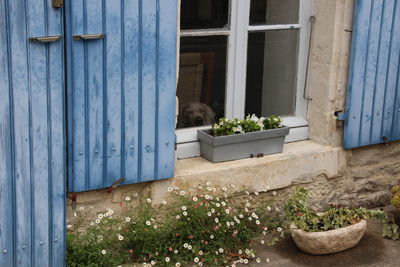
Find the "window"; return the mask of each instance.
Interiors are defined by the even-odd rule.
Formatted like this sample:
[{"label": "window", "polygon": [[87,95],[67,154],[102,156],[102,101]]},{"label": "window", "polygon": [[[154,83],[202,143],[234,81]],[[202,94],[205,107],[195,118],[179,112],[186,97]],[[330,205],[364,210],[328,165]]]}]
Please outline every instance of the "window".
[{"label": "window", "polygon": [[292,127],[290,135],[286,138],[287,142],[308,139],[308,129],[306,119],[307,101],[304,96],[310,29],[309,19],[312,9],[312,0],[251,0],[247,1],[237,0],[181,0],[180,62],[177,95],[179,99],[179,118],[176,132],[178,145],[177,158],[185,158],[199,155],[199,145],[197,141],[197,129],[208,126],[222,117],[233,117],[242,118],[249,113],[264,116],[272,114],[283,116],[285,125]]}]

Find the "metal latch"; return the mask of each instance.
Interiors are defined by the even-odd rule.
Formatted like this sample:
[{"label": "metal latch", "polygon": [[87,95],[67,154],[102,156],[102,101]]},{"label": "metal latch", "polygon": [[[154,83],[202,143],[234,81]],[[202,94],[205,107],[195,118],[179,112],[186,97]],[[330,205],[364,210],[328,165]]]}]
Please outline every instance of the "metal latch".
[{"label": "metal latch", "polygon": [[52,7],[56,8],[60,8],[64,7],[64,0],[52,0]]},{"label": "metal latch", "polygon": [[343,127],[344,123],[345,120],[346,122],[347,117],[347,113],[346,113],[341,110],[339,110],[334,112],[334,116],[337,118],[336,125],[338,127]]},{"label": "metal latch", "polygon": [[41,37],[33,37],[29,38],[29,41],[32,42],[38,42],[43,43],[54,42],[60,40],[61,40],[62,37],[60,36],[45,36]]},{"label": "metal latch", "polygon": [[76,40],[81,40],[81,39],[85,40],[102,39],[105,37],[105,34],[101,33],[97,34],[87,34],[77,35],[73,35],[73,39]]}]

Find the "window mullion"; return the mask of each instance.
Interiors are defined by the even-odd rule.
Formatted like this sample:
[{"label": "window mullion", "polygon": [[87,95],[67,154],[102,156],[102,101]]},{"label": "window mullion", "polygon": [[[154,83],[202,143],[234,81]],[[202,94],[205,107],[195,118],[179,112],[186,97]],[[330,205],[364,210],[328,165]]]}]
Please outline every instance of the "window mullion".
[{"label": "window mullion", "polygon": [[250,8],[250,1],[236,0],[232,0],[231,11],[231,33],[229,37],[229,41],[227,77],[226,102],[226,117],[231,118],[240,118],[244,117],[245,107],[246,71],[247,53],[247,44],[249,20]]},{"label": "window mullion", "polygon": [[304,99],[304,91],[307,90],[306,78],[306,74],[308,66],[308,55],[310,36],[311,24],[309,20],[312,15],[313,9],[313,0],[302,0],[301,2],[299,14],[299,23],[301,26],[299,38],[298,59],[297,87],[296,100],[296,106],[295,115],[300,117],[306,118],[307,108],[308,103],[307,99]]}]

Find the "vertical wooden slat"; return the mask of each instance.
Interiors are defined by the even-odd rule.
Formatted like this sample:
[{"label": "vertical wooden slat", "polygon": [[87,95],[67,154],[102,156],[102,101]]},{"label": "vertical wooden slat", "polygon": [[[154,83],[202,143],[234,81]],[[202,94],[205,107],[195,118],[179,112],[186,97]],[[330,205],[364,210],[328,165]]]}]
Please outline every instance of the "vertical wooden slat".
[{"label": "vertical wooden slat", "polygon": [[[50,179],[48,183],[49,191],[49,202],[51,203],[50,216],[49,242],[50,266],[65,266],[65,220],[66,216],[65,207],[66,183],[66,150],[65,125],[66,121],[65,112],[65,101],[64,50],[64,42],[62,41],[48,45],[48,94],[47,103],[50,116],[48,122],[50,148],[49,159]],[[65,36],[63,30],[63,13],[61,9],[56,9],[51,7],[51,1],[47,1],[47,5],[48,9],[47,14],[47,30],[49,35],[58,35]]]},{"label": "vertical wooden slat", "polygon": [[[393,121],[391,132],[392,141],[393,140],[400,140],[400,126],[399,128],[400,122],[400,69],[399,67],[397,71],[396,88],[396,92],[395,103]],[[399,62],[400,60],[400,54],[399,56]],[[399,13],[396,14],[400,14],[400,11]],[[397,11],[399,11],[398,8]]]},{"label": "vertical wooden slat", "polygon": [[139,49],[138,51],[139,43],[139,0],[125,1],[125,5],[124,10],[125,14],[124,19],[124,70],[124,95],[123,99],[125,135],[123,140],[123,144],[125,148],[124,159],[124,172],[127,184],[138,182],[138,142],[139,116],[138,118],[139,108],[138,94],[139,84]]},{"label": "vertical wooden slat", "polygon": [[157,149],[158,153],[157,163],[158,171],[157,179],[163,179],[173,177],[174,171],[175,134],[175,99],[176,77],[176,63],[174,59],[176,58],[177,26],[177,0],[159,0],[159,27],[158,53],[159,57],[158,62],[158,82],[159,94],[157,106],[159,111],[157,115],[158,117],[158,132],[157,130],[158,145]]},{"label": "vertical wooden slat", "polygon": [[[394,118],[400,111],[395,109],[395,105],[397,97],[400,97],[400,95],[396,96],[396,85],[399,73],[397,72],[400,68],[400,38],[399,40],[400,32],[400,5],[399,1],[391,1],[394,2],[390,5],[389,12],[393,12],[392,17],[391,33],[391,38],[389,50],[389,59],[387,77],[387,81],[385,98],[384,111],[384,118],[382,128],[382,136],[385,136],[391,139],[397,139],[392,136],[392,126],[395,122],[394,123]],[[396,128],[400,128],[399,126]]]},{"label": "vertical wooden slat", "polygon": [[366,41],[366,55],[365,70],[364,89],[361,93],[362,97],[362,103],[360,117],[359,145],[365,145],[370,143],[370,135],[372,124],[373,104],[376,79],[377,65],[378,55],[380,39],[375,36],[380,34],[381,22],[383,6],[383,1],[379,0],[380,1],[374,1],[373,0],[369,18],[368,37]]},{"label": "vertical wooden slat", "polygon": [[[88,188],[100,188],[103,184],[103,133],[104,129],[103,120],[103,77],[104,73],[103,66],[103,40],[94,40],[86,42],[87,48],[87,62],[86,62],[88,70],[87,74],[88,86],[88,103],[86,103],[88,111],[88,143],[88,155],[89,181]],[[88,0],[86,5],[87,13],[87,33],[103,33],[102,0]]]},{"label": "vertical wooden slat", "polygon": [[[73,150],[69,153],[73,153],[74,179],[74,187],[79,188],[87,188],[88,185],[87,180],[88,179],[86,161],[87,156],[86,145],[86,124],[87,120],[86,113],[86,86],[85,67],[85,41],[81,40],[72,40],[72,45],[73,49],[71,54],[72,58],[71,63],[73,67],[71,71],[72,75],[70,82],[70,86],[72,87],[72,97],[73,113],[71,118],[73,125],[74,138],[72,142]],[[70,15],[71,17],[71,36],[76,35],[85,34],[84,23],[84,14],[85,12],[83,0],[79,0],[77,1],[71,1],[71,10],[73,10]]]},{"label": "vertical wooden slat", "polygon": [[24,1],[8,1],[9,7],[10,29],[10,46],[12,47],[11,66],[11,76],[13,87],[13,91],[14,139],[14,143],[15,195],[16,202],[15,211],[15,230],[16,238],[15,242],[16,258],[16,265],[21,266],[31,266],[32,254],[32,231],[31,227],[32,223],[32,208],[31,203],[32,199],[31,190],[31,168],[30,164],[31,160],[30,156],[31,152],[30,144],[31,140],[30,131],[30,110],[29,75],[27,37],[26,7]]},{"label": "vertical wooden slat", "polygon": [[0,30],[0,94],[1,98],[0,113],[0,199],[0,266],[13,266],[14,258],[14,209],[15,205],[14,200],[13,174],[12,165],[13,151],[11,146],[12,141],[11,106],[10,101],[11,97],[10,92],[11,81],[9,79],[10,48],[7,43],[8,38],[9,26],[7,22],[8,14],[9,10],[7,9],[5,0],[0,0]]},{"label": "vertical wooden slat", "polygon": [[392,0],[371,0],[367,1],[356,0],[353,35],[346,109],[347,115],[344,133],[344,147],[349,148],[382,143],[386,141],[400,140],[400,136],[396,136],[395,132],[400,128],[397,120],[400,113],[398,102],[399,95],[398,88],[399,79],[400,27],[400,9],[398,1]]},{"label": "vertical wooden slat", "polygon": [[[382,129],[383,121],[387,119],[392,113],[384,114],[384,105],[387,83],[388,67],[390,46],[391,42],[391,35],[392,29],[394,1],[390,1],[384,0],[384,8],[382,13],[381,26],[381,31],[378,38],[380,42],[379,49],[379,55],[378,60],[376,64],[376,81],[374,99],[374,112],[373,116],[371,134],[371,138],[370,143],[379,143],[383,142]],[[387,136],[388,140],[391,137]]]},{"label": "vertical wooden slat", "polygon": [[157,31],[156,27],[157,23],[157,0],[147,0],[142,2],[142,12],[141,35],[142,39],[141,50],[142,55],[141,66],[142,75],[141,112],[140,124],[141,126],[141,133],[140,162],[141,174],[140,181],[147,181],[154,180],[155,152],[156,151],[155,144],[156,133],[155,132],[155,126],[158,122],[156,120],[156,94],[158,94],[158,88],[156,72],[157,70]]},{"label": "vertical wooden slat", "polygon": [[[31,117],[31,174],[32,174],[31,181],[32,194],[31,198],[32,212],[32,220],[31,224],[32,232],[32,238],[33,266],[49,266],[49,225],[50,221],[49,210],[49,187],[47,186],[49,181],[49,168],[48,168],[50,144],[48,142],[48,115],[47,104],[48,82],[48,64],[47,51],[50,44],[46,45],[39,43],[29,43],[29,53],[30,79],[31,101],[29,113]],[[46,23],[47,12],[43,1],[36,1],[34,2],[27,2],[27,10],[29,10],[27,20],[29,21],[28,36],[47,36]]]},{"label": "vertical wooden slat", "polygon": [[[359,133],[361,118],[362,102],[361,102],[363,91],[358,89],[363,87],[365,75],[365,68],[361,68],[354,72],[354,68],[366,65],[368,46],[369,24],[372,5],[372,0],[368,0],[366,1],[356,1],[355,8],[354,28],[353,43],[351,54],[351,64],[349,76],[349,85],[347,95],[348,95],[346,109],[348,113],[348,120],[346,121],[345,136],[345,147],[349,147],[354,145],[358,146],[359,137]],[[354,127],[349,127],[348,125],[352,125]]]},{"label": "vertical wooden slat", "polygon": [[105,179],[106,184],[109,185],[121,177],[121,94],[121,88],[122,84],[121,77],[121,58],[122,54],[121,33],[121,1],[106,1],[105,11],[106,15],[105,23],[106,25],[106,68],[107,84],[106,82],[107,94],[106,102],[107,108],[107,119],[106,123],[107,139],[107,144],[106,148],[107,156],[107,171]]}]

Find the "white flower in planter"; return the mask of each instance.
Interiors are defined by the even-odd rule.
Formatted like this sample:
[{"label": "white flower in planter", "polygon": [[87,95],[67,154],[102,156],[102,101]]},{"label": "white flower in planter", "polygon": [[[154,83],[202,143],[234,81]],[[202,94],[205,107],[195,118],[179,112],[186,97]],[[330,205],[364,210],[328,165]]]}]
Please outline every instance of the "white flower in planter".
[{"label": "white flower in planter", "polygon": [[107,253],[106,250],[102,250],[101,253],[104,255]]}]

